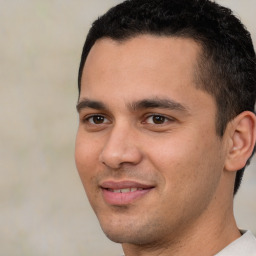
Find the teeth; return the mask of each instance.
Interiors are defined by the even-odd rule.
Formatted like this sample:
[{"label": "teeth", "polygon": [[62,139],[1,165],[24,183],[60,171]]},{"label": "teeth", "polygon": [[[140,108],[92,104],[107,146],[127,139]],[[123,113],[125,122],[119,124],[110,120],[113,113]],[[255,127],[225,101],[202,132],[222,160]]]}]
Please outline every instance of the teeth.
[{"label": "teeth", "polygon": [[118,189],[114,190],[110,189],[109,190],[115,193],[125,193],[134,192],[138,190],[140,191],[144,189],[142,188],[126,188],[122,189]]},{"label": "teeth", "polygon": [[121,189],[120,192],[122,193],[126,193],[132,191],[128,188],[124,188],[126,189]]}]

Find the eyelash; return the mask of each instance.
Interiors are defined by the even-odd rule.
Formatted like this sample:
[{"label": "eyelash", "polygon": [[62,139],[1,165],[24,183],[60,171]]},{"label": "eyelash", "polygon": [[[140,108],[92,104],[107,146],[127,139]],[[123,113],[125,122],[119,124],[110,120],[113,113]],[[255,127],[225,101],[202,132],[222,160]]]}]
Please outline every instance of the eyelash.
[{"label": "eyelash", "polygon": [[[175,120],[174,119],[161,114],[148,114],[144,119],[144,121],[142,121],[142,124],[156,125],[158,126],[163,125],[167,122],[171,122]],[[101,114],[96,114],[88,116],[87,116],[84,118],[83,118],[82,122],[91,125],[102,125],[110,122],[107,117]],[[90,121],[90,119],[99,118],[99,122],[101,118],[102,121],[103,119],[103,122],[97,123],[97,121],[96,120],[92,121]],[[152,122],[147,122],[148,118],[149,119],[152,118]],[[153,118],[158,118],[158,121],[157,119],[153,120],[155,119]],[[158,122],[159,120],[159,123],[155,123]]]},{"label": "eyelash", "polygon": [[[87,116],[84,118],[83,118],[82,122],[85,123],[87,123],[91,125],[99,125],[107,123],[105,121],[105,120],[109,120],[103,115],[99,114],[95,114],[93,115]],[[99,118],[104,119],[103,123],[97,124],[96,122],[95,124],[95,119],[93,124],[93,122],[89,122],[91,121],[89,120],[94,118]]]},{"label": "eyelash", "polygon": [[[150,118],[152,118],[152,123],[147,122],[149,123],[147,124],[154,125],[163,125],[167,122],[175,121],[174,120],[174,119],[161,114],[152,114],[148,115],[145,119],[146,120]],[[159,123],[153,122],[154,117],[155,118],[157,118],[160,120],[157,120],[161,122]],[[146,123],[146,121],[143,121],[143,123]],[[155,121],[157,121],[156,119]]]}]

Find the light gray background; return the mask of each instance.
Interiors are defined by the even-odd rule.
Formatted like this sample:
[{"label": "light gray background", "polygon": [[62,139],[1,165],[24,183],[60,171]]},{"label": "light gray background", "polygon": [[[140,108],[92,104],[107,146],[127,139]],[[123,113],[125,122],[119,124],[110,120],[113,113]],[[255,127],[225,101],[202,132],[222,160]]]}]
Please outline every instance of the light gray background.
[{"label": "light gray background", "polygon": [[[74,164],[74,144],[78,118],[75,109],[77,97],[77,73],[81,51],[87,31],[92,21],[110,7],[121,1],[113,0],[78,0],[74,1],[62,0],[16,0],[8,1],[0,0],[0,116],[1,120],[0,129],[0,255],[13,256],[22,255],[87,256],[120,255],[121,250],[120,246],[112,243],[102,233],[95,217],[87,201]],[[247,170],[242,187],[235,200],[235,210],[239,226],[243,228],[249,228],[256,234],[256,178],[255,163]],[[219,0],[223,4],[229,6],[240,16],[251,32],[256,42],[255,20],[256,0]]]}]

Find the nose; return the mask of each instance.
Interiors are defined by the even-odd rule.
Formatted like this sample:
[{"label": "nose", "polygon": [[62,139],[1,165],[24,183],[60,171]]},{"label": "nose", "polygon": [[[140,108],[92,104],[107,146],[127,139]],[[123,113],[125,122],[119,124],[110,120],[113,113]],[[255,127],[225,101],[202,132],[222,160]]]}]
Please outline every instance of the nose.
[{"label": "nose", "polygon": [[100,162],[112,169],[116,169],[120,168],[123,164],[127,164],[136,165],[142,160],[143,155],[138,145],[138,139],[132,129],[128,127],[126,128],[122,126],[120,127],[114,127],[108,136],[109,136],[105,144],[99,157]]}]

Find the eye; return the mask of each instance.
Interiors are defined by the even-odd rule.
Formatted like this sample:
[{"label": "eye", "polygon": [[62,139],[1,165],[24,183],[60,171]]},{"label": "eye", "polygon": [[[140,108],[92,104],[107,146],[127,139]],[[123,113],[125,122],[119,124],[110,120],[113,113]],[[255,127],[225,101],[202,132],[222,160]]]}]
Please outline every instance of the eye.
[{"label": "eye", "polygon": [[148,116],[145,121],[145,123],[160,125],[165,123],[171,120],[171,119],[166,117],[162,115],[153,114],[155,115]]},{"label": "eye", "polygon": [[102,124],[109,123],[109,120],[105,117],[101,115],[94,115],[90,116],[86,118],[85,117],[85,122],[89,122],[87,123],[94,125],[98,125]]}]

